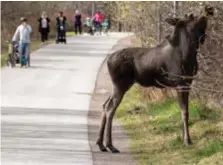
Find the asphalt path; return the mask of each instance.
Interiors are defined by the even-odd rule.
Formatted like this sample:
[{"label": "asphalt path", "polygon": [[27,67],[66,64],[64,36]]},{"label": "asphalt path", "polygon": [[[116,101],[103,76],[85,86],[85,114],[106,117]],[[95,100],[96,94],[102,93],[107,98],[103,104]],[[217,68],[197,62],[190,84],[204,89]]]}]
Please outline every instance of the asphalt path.
[{"label": "asphalt path", "polygon": [[114,33],[109,36],[80,36],[68,38],[67,44],[50,44],[32,53],[31,58],[31,68],[12,68],[6,67],[2,69],[1,74],[1,147],[2,165],[92,165],[93,163],[91,150],[89,145],[88,132],[88,114],[91,95],[95,86],[96,76],[103,61],[113,46],[123,35]]}]

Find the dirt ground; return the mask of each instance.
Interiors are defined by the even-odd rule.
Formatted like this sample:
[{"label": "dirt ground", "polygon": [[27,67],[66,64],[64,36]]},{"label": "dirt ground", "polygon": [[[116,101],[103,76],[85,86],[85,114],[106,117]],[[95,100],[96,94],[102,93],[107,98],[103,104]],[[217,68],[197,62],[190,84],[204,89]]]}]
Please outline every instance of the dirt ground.
[{"label": "dirt ground", "polygon": [[[92,96],[90,107],[89,116],[89,120],[88,124],[89,130],[89,135],[90,145],[93,153],[93,157],[94,165],[137,165],[136,161],[132,158],[132,152],[128,149],[129,143],[130,142],[127,136],[125,131],[120,125],[116,119],[113,123],[113,129],[112,133],[113,137],[113,143],[115,147],[120,150],[121,153],[115,154],[111,153],[110,151],[106,152],[101,152],[96,144],[96,141],[99,128],[101,111],[102,111],[102,105],[109,95],[109,94],[111,90],[111,83],[107,68],[106,61],[106,59],[101,66],[101,67],[97,76],[97,79],[93,95]],[[125,47],[130,47],[132,44],[133,35],[122,39],[112,48],[111,52],[121,49]]]}]

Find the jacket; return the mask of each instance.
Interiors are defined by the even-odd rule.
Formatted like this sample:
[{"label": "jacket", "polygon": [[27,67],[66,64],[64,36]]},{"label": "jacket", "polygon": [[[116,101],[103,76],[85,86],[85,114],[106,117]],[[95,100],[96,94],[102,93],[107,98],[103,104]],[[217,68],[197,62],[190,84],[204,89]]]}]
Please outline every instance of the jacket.
[{"label": "jacket", "polygon": [[30,25],[25,25],[27,26],[21,25],[19,26],[18,26],[16,30],[12,39],[12,41],[16,41],[18,40],[23,43],[30,43],[30,35],[32,31],[32,29]]},{"label": "jacket", "polygon": [[[42,18],[39,18],[38,20],[39,24],[38,31],[41,32],[42,28],[41,24],[42,22]],[[47,32],[50,32],[50,27],[49,22],[50,24],[50,20],[47,16],[46,21],[47,19]]]}]

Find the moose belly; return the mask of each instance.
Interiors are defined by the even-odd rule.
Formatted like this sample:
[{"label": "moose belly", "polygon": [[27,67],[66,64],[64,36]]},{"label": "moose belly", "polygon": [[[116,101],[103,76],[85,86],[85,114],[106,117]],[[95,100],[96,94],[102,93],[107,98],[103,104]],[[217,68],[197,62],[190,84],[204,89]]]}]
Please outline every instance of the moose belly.
[{"label": "moose belly", "polygon": [[147,77],[138,77],[136,80],[137,83],[145,87],[148,87],[153,86],[159,88],[174,87],[176,87],[177,86],[179,81],[175,79],[172,79],[166,76],[149,76]]}]

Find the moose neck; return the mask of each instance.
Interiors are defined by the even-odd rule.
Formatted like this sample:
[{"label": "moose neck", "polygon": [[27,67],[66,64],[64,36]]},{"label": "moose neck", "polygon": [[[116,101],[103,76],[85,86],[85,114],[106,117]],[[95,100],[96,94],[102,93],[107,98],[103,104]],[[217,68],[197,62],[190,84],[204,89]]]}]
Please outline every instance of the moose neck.
[{"label": "moose neck", "polygon": [[190,43],[190,39],[188,33],[186,29],[182,29],[180,32],[179,46],[182,54],[182,56],[184,60],[187,59],[187,58],[189,54]]},{"label": "moose neck", "polygon": [[175,27],[174,31],[171,38],[172,38],[172,42],[171,43],[174,47],[179,48],[179,49],[181,52],[183,60],[187,59],[188,54],[189,56],[189,51],[188,53],[190,46],[190,38],[188,33],[186,29],[187,28],[179,28]]},{"label": "moose neck", "polygon": [[197,51],[200,47],[205,41],[206,36],[205,34],[207,26],[208,20],[209,19],[205,16],[200,16],[202,17],[197,18],[197,22],[199,22],[194,25],[193,29],[191,29],[190,34],[192,40],[193,50],[194,48],[193,52],[196,53],[197,53]]}]

